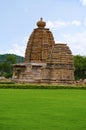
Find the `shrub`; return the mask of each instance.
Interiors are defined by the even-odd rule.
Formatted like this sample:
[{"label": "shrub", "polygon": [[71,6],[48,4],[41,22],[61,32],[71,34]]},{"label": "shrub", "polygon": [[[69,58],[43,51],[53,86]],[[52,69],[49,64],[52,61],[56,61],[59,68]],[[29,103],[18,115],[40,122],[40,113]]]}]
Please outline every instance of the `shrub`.
[{"label": "shrub", "polygon": [[5,89],[9,88],[16,89],[86,89],[86,85],[47,85],[39,84],[41,85],[33,84],[16,84],[12,82],[3,83],[5,82],[1,83],[0,84],[0,88],[5,88]]}]

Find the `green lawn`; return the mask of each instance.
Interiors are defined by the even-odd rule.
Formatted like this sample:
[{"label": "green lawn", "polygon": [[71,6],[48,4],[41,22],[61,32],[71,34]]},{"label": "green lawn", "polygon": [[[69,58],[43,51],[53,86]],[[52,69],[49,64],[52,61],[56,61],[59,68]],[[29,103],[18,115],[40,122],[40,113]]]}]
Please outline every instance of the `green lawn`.
[{"label": "green lawn", "polygon": [[0,89],[0,130],[86,130],[86,90],[82,90],[66,89],[58,89],[52,90],[46,89],[25,89],[27,90],[21,89]]}]

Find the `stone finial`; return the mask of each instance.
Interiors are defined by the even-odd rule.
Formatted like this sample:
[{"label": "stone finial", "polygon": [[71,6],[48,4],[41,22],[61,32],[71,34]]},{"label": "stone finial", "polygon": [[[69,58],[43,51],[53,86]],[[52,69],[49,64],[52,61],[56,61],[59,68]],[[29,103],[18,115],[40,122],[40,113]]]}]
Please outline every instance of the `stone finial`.
[{"label": "stone finial", "polygon": [[44,22],[42,17],[41,16],[40,21],[37,22],[37,26],[40,28],[44,28],[46,26],[46,22]]},{"label": "stone finial", "polygon": [[43,21],[43,18],[41,16],[40,21]]}]

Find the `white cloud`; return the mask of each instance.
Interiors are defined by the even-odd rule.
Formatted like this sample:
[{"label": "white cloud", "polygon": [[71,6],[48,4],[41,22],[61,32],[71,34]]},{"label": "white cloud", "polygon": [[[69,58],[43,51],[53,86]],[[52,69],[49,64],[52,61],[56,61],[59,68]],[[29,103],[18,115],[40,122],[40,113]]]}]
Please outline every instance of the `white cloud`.
[{"label": "white cloud", "polygon": [[78,33],[77,33],[74,35],[69,34],[63,35],[63,38],[65,42],[67,42],[71,49],[74,55],[78,54],[82,55],[86,55],[86,31]]},{"label": "white cloud", "polygon": [[17,43],[13,43],[10,50],[9,49],[8,53],[15,54],[22,56],[25,56],[25,51],[27,44],[28,39],[27,41],[28,37],[29,36],[24,36],[23,40],[21,42]]},{"label": "white cloud", "polygon": [[25,45],[20,46],[19,44],[15,43],[13,44],[12,45],[12,46],[10,50],[9,49],[8,53],[15,54],[22,56],[24,56],[25,52]]},{"label": "white cloud", "polygon": [[86,0],[80,0],[80,1],[84,7],[85,5],[86,7]]},{"label": "white cloud", "polygon": [[48,27],[51,28],[57,28],[62,27],[67,25],[68,24],[63,21],[53,21],[55,22],[48,21],[47,24]]},{"label": "white cloud", "polygon": [[81,22],[78,20],[74,20],[70,23],[72,23],[72,25],[79,26],[81,25]]},{"label": "white cloud", "polygon": [[63,27],[72,26],[80,26],[81,24],[82,23],[78,20],[74,20],[69,22],[70,21],[65,22],[67,21],[62,21],[56,20],[58,21],[55,21],[51,22],[53,21],[48,21],[47,23],[47,27],[50,28],[54,28],[54,29]]},{"label": "white cloud", "polygon": [[64,27],[68,25],[68,23],[63,21],[53,21],[55,22],[48,21],[47,23],[47,27],[52,28],[59,28]]},{"label": "white cloud", "polygon": [[86,26],[86,17],[84,20],[84,24],[83,22],[84,26]]}]

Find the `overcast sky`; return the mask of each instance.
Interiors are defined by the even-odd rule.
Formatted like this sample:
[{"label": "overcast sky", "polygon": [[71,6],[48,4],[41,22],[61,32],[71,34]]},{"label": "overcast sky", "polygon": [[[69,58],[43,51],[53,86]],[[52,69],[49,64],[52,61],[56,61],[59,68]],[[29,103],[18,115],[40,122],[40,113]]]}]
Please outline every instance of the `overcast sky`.
[{"label": "overcast sky", "polygon": [[0,0],[0,54],[9,53],[17,54],[23,56],[24,56],[27,43],[27,41],[34,28],[36,28],[36,22],[39,21],[40,17],[43,17],[43,20],[46,21],[47,26],[46,27],[50,28],[53,34],[55,42],[58,43],[60,42],[65,43],[70,47],[73,54],[74,55],[78,55],[78,54],[86,56],[86,0]]}]

